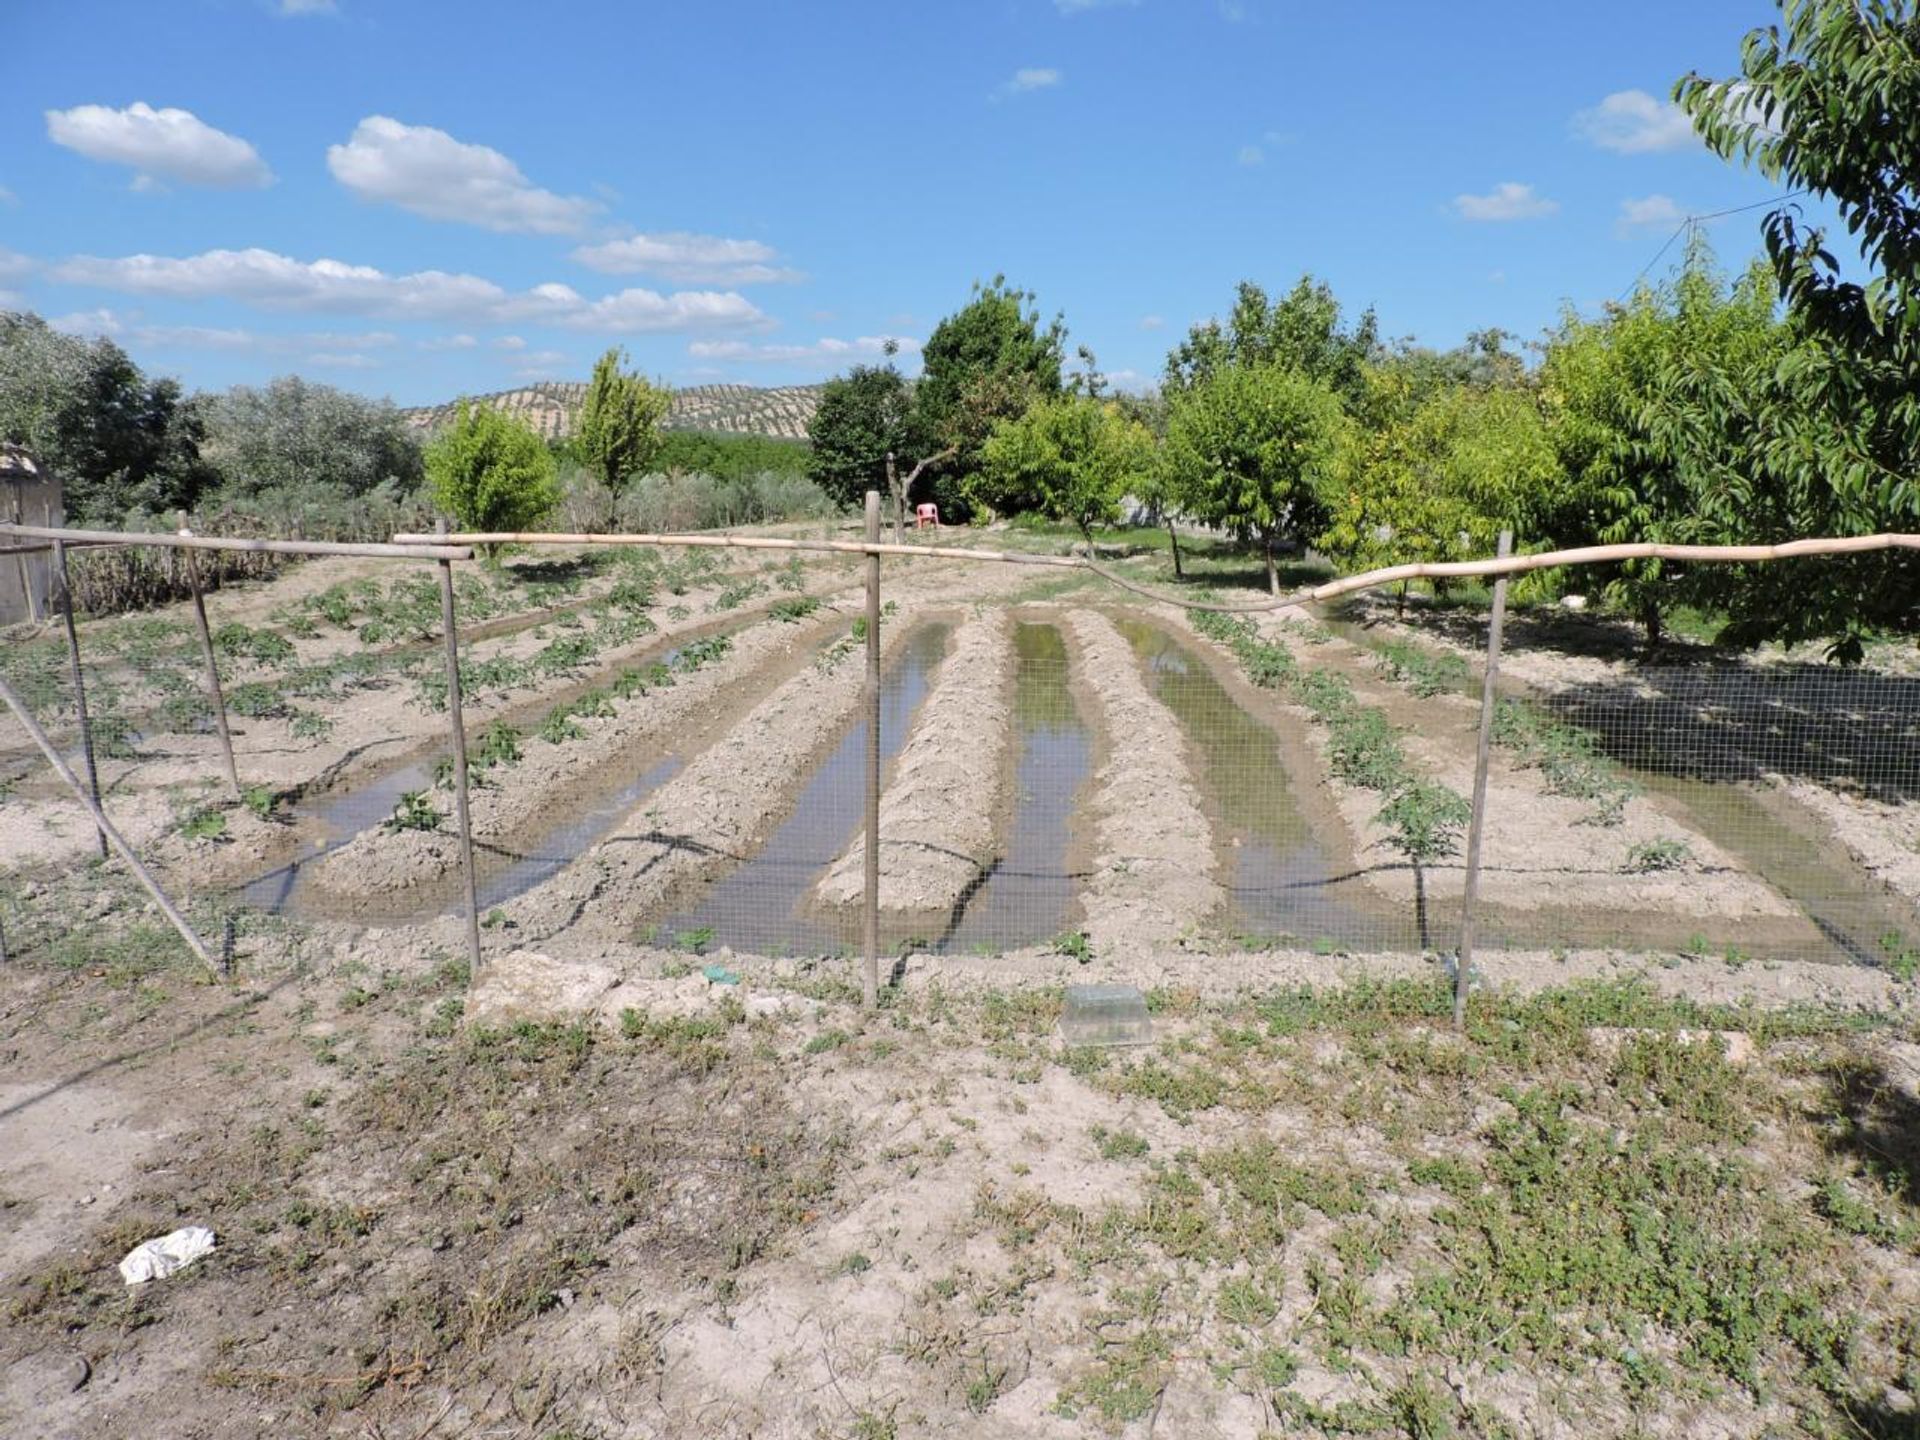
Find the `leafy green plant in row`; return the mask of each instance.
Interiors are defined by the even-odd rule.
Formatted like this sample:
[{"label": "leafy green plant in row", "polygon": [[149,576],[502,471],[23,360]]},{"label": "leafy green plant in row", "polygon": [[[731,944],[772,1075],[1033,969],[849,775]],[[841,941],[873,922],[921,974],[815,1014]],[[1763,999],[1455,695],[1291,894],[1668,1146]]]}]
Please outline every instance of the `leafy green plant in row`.
[{"label": "leafy green plant in row", "polygon": [[1496,704],[1493,732],[1494,743],[1517,752],[1521,764],[1541,770],[1548,793],[1592,802],[1588,822],[1606,827],[1618,824],[1635,790],[1601,749],[1591,732],[1554,720],[1526,701],[1506,697]]}]

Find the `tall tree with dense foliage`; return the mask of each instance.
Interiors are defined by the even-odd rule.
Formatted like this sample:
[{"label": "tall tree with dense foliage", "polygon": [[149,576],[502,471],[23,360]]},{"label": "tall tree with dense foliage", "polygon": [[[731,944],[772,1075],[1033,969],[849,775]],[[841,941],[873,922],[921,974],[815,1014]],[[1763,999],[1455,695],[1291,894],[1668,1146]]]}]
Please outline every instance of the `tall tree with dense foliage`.
[{"label": "tall tree with dense foliage", "polygon": [[148,378],[117,344],[103,337],[88,341],[53,330],[39,316],[18,312],[0,312],[0,438],[23,444],[62,479],[68,518],[84,522],[117,523],[133,511],[162,512],[193,504],[209,477],[199,451],[205,427],[200,407],[170,378]]},{"label": "tall tree with dense foliage", "polygon": [[671,403],[670,392],[652,386],[641,374],[624,370],[626,351],[612,346],[596,361],[573,442],[579,456],[593,470],[616,502],[632,476],[646,471],[660,447],[660,430]]},{"label": "tall tree with dense foliage", "polygon": [[1183,514],[1261,545],[1270,590],[1279,592],[1275,547],[1289,538],[1306,539],[1322,530],[1326,516],[1323,494],[1336,473],[1348,424],[1339,399],[1326,384],[1286,365],[1225,366],[1172,399],[1165,448],[1171,490]]},{"label": "tall tree with dense foliage", "polygon": [[964,503],[966,482],[980,466],[982,449],[996,425],[1062,393],[1065,328],[1059,316],[1043,326],[1032,293],[1011,288],[1002,275],[975,287],[967,304],[937,325],[922,350],[923,372],[914,388],[910,450],[895,454],[892,483],[897,524],[921,475],[937,470],[949,486],[942,504]]},{"label": "tall tree with dense foliage", "polygon": [[913,390],[892,363],[879,366],[856,366],[846,375],[826,382],[808,432],[813,445],[809,476],[837,502],[852,507],[860,505],[867,490],[888,490],[888,458],[904,451],[912,442]]},{"label": "tall tree with dense foliage", "polygon": [[1201,383],[1224,368],[1279,364],[1300,371],[1330,388],[1349,407],[1358,404],[1365,392],[1365,366],[1380,350],[1375,312],[1368,308],[1351,327],[1342,327],[1342,308],[1328,285],[1305,274],[1288,294],[1271,302],[1262,286],[1244,280],[1237,289],[1235,303],[1224,327],[1217,319],[1196,325],[1168,357],[1163,385],[1170,396]]},{"label": "tall tree with dense foliage", "polygon": [[519,531],[533,528],[558,505],[560,494],[555,458],[538,435],[497,408],[462,401],[456,421],[432,440],[425,453],[425,469],[430,492],[436,504],[453,516],[463,529],[485,531]]},{"label": "tall tree with dense foliage", "polygon": [[[1830,202],[1859,244],[1868,274],[1864,281],[1846,277],[1820,229],[1805,226],[1790,203],[1768,214],[1762,228],[1776,283],[1801,341],[1774,371],[1762,406],[1728,392],[1700,394],[1710,422],[1730,413],[1747,435],[1743,463],[1721,476],[1715,503],[1744,539],[1759,541],[1810,533],[1852,534],[1920,528],[1920,173],[1920,18],[1910,0],[1779,0],[1783,22],[1745,37],[1739,75],[1717,81],[1692,73],[1677,84],[1675,96],[1709,146],[1724,157],[1744,159],[1780,184]],[[1856,658],[1868,628],[1915,628],[1920,564],[1908,551],[1797,563],[1786,573],[1731,573],[1715,588],[1735,619],[1729,633],[1737,639],[1837,637],[1836,654]],[[1792,589],[1794,605],[1778,605],[1781,589]]]},{"label": "tall tree with dense foliage", "polygon": [[294,377],[282,377],[261,388],[238,386],[207,400],[204,455],[218,472],[223,497],[244,500],[268,491],[307,489],[359,498],[383,486],[403,493],[417,488],[423,476],[422,447],[418,437],[393,405]]},{"label": "tall tree with dense foliage", "polygon": [[1020,416],[1000,422],[982,449],[981,466],[975,480],[976,491],[994,509],[1034,511],[1076,525],[1090,545],[1094,525],[1110,525],[1118,518],[1120,501],[1155,471],[1157,462],[1153,432],[1117,404],[1082,394],[1072,394],[1036,404]]},{"label": "tall tree with dense foliage", "polygon": [[1398,367],[1378,367],[1369,375],[1369,407],[1384,418],[1375,428],[1351,427],[1334,483],[1327,494],[1328,522],[1314,542],[1320,551],[1354,569],[1401,563],[1462,560],[1491,553],[1500,530],[1509,527],[1536,543],[1565,488],[1564,471],[1536,397],[1529,388],[1510,385],[1450,385],[1426,390],[1423,401],[1406,398],[1422,389],[1420,377]]}]

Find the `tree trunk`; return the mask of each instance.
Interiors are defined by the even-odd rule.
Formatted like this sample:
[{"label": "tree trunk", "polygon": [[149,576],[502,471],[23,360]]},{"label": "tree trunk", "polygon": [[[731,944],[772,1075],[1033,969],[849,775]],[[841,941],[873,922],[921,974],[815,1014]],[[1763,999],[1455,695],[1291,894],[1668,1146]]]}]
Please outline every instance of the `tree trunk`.
[{"label": "tree trunk", "polygon": [[1396,603],[1396,619],[1403,623],[1405,619],[1409,582],[1403,579],[1398,588]]},{"label": "tree trunk", "polygon": [[1169,535],[1176,581],[1183,579],[1182,559],[1174,521],[1170,515],[1166,520]]},{"label": "tree trunk", "polygon": [[[900,481],[893,452],[889,451],[886,456],[886,475],[893,512],[893,538],[895,545],[903,542],[903,518],[905,490]],[[911,479],[906,483],[911,484]]]},{"label": "tree trunk", "polygon": [[1642,617],[1646,635],[1647,648],[1649,652],[1657,651],[1662,644],[1664,636],[1662,613],[1657,601],[1647,601],[1642,604]]},{"label": "tree trunk", "polygon": [[1270,593],[1276,595],[1280,594],[1280,588],[1274,554],[1273,535],[1270,531],[1263,534],[1266,572]]}]

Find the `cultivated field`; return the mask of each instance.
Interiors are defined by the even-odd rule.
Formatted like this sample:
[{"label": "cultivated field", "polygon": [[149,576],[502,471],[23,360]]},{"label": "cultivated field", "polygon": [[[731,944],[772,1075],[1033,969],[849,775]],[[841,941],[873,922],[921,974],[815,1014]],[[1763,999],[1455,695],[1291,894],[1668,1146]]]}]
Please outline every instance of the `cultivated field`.
[{"label": "cultivated field", "polygon": [[[714,384],[673,389],[664,428],[730,434],[760,435],[778,439],[805,440],[822,389],[819,385],[760,387],[732,384]],[[571,435],[586,398],[587,382],[540,382],[517,389],[475,397],[477,402],[504,411],[551,442]],[[452,422],[457,410],[456,403],[403,411],[408,423],[422,430],[436,430]]]},{"label": "cultivated field", "polygon": [[[469,976],[450,790],[438,600],[430,568],[321,561],[209,597],[245,800],[225,794],[186,611],[83,624],[108,808],[206,933],[234,932],[232,980],[198,975],[15,728],[1,728],[0,1207],[0,1425],[8,1434],[147,1435],[156,1413],[202,1435],[1667,1434],[1902,1433],[1919,1380],[1914,908],[1910,682],[1889,665],[1846,674],[1780,658],[1643,665],[1595,623],[1515,621],[1491,763],[1477,997],[1464,1037],[1445,1026],[1464,865],[1443,794],[1471,792],[1481,621],[1432,605],[1222,618],[1019,567],[890,561],[884,577],[880,906],[890,980],[876,1014],[857,1007],[865,625],[857,561],[636,552],[518,555],[459,577],[485,967]],[[1157,1035],[1142,1051],[1069,1051],[1053,1035],[1064,985],[1093,979],[1147,988]],[[133,1241],[193,1222],[214,1226],[221,1248],[181,1276],[127,1293],[111,1266]],[[3,665],[58,736],[72,738],[59,631],[15,637]],[[1114,562],[1158,582],[1158,558]]]}]

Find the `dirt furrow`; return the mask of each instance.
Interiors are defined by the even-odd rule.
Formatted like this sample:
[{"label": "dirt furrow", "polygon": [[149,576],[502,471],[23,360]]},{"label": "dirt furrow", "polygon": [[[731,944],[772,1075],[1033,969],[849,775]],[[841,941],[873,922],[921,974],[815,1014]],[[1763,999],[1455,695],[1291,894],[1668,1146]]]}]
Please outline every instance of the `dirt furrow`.
[{"label": "dirt furrow", "polygon": [[[949,912],[992,859],[1005,761],[1013,736],[1010,702],[1013,660],[1012,621],[1003,610],[971,618],[959,628],[908,741],[895,762],[880,806],[880,905],[883,910],[910,913]],[[864,896],[865,831],[863,827],[816,888],[819,899],[829,905],[857,904]]]},{"label": "dirt furrow", "polygon": [[[559,933],[592,940],[624,940],[667,896],[697,877],[748,859],[788,810],[814,760],[851,721],[864,686],[864,667],[857,647],[792,676],[566,870],[519,898],[510,911],[531,942]],[[906,574],[886,588],[898,607],[897,617],[883,627],[883,651],[893,653],[927,611],[1003,593],[1019,584],[1018,572],[995,567],[965,575],[927,571]]]},{"label": "dirt furrow", "polygon": [[[495,770],[469,793],[474,840],[486,848],[516,850],[565,816],[568,799],[580,800],[613,765],[633,769],[635,755],[659,756],[708,721],[716,703],[760,671],[786,667],[846,626],[846,614],[830,604],[819,613],[833,618],[827,626],[796,627],[764,619],[735,631],[726,659],[617,705],[614,716],[579,716],[573,722],[584,734],[557,744],[537,736],[525,738],[521,761]],[[315,884],[328,895],[347,900],[397,892],[432,883],[452,873],[459,863],[459,846],[449,827],[434,831],[393,831],[375,826],[327,857],[314,874]],[[435,803],[451,807],[449,795],[436,791]]]},{"label": "dirt furrow", "polygon": [[1101,954],[1169,945],[1194,932],[1220,908],[1226,896],[1216,876],[1212,831],[1201,805],[1183,733],[1175,716],[1148,692],[1132,649],[1106,616],[1078,609],[1067,617],[1078,667],[1092,701],[1092,720],[1100,735],[1103,757],[1093,781],[1094,855],[1091,877],[1082,891],[1086,935]]}]

